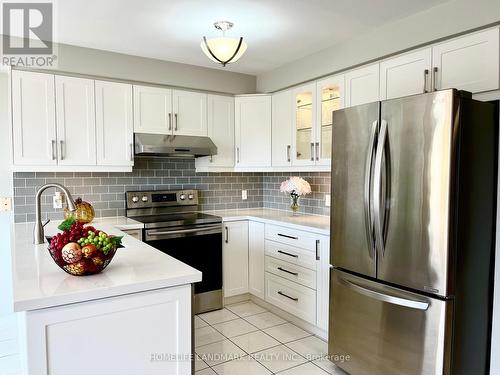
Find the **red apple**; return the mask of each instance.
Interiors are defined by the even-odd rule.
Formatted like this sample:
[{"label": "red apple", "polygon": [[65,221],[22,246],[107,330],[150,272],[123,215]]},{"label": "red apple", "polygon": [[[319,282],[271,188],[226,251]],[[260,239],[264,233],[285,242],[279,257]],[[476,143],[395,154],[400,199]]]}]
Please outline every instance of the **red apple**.
[{"label": "red apple", "polygon": [[94,244],[89,244],[82,247],[82,254],[84,258],[90,258],[94,257],[97,253],[98,250]]}]

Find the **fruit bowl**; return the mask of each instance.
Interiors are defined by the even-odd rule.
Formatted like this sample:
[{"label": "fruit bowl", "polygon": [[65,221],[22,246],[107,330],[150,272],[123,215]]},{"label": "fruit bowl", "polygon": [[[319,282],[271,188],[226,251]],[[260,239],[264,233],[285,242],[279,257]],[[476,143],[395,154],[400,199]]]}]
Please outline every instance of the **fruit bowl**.
[{"label": "fruit bowl", "polygon": [[107,267],[116,253],[117,249],[123,247],[121,244],[121,237],[111,236],[90,226],[84,227],[82,223],[75,221],[72,217],[63,222],[58,228],[64,231],[52,237],[46,237],[49,243],[48,249],[51,256],[55,263],[63,270],[69,274],[75,276],[85,276],[99,273]]}]

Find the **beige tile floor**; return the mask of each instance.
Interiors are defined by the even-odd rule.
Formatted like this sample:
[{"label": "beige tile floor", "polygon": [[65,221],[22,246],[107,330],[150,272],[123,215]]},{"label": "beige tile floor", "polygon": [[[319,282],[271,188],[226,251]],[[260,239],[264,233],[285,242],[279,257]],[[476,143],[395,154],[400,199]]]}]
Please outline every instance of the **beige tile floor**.
[{"label": "beige tile floor", "polygon": [[344,375],[345,373],[324,357],[327,353],[327,343],[321,339],[307,332],[250,301],[227,306],[224,309],[195,316],[195,350],[197,357],[195,364],[196,375],[266,375],[270,374],[291,375]]}]

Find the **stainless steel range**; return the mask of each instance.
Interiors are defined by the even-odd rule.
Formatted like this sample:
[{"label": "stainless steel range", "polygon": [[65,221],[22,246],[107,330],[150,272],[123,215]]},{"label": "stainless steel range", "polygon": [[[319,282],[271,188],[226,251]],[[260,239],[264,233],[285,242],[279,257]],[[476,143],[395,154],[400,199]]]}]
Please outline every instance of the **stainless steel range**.
[{"label": "stainless steel range", "polygon": [[173,257],[199,270],[204,274],[202,281],[194,285],[195,300],[194,305],[194,312],[198,313],[223,308],[222,281],[222,218],[198,212],[198,192],[194,190],[181,190],[179,191],[134,191],[126,193],[127,216],[144,224],[143,237],[144,242]]}]

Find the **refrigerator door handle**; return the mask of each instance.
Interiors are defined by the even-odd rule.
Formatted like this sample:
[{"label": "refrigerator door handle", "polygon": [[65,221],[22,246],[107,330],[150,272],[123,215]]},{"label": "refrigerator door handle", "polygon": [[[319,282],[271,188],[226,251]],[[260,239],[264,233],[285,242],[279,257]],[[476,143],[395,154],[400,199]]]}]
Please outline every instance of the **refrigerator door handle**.
[{"label": "refrigerator door handle", "polygon": [[412,299],[408,299],[390,295],[369,289],[365,287],[351,281],[342,278],[339,279],[352,290],[356,292],[371,298],[384,302],[405,307],[413,309],[426,311],[429,307],[429,303]]},{"label": "refrigerator door handle", "polygon": [[383,235],[383,227],[381,219],[381,210],[386,208],[382,204],[382,199],[385,203],[385,200],[382,196],[382,161],[385,150],[386,139],[387,135],[387,122],[382,119],[381,124],[375,159],[374,172],[373,198],[374,200],[373,204],[374,210],[374,223],[375,241],[376,247],[381,256],[383,256],[385,251],[385,247]]},{"label": "refrigerator door handle", "polygon": [[365,167],[365,171],[364,198],[364,202],[365,224],[366,235],[369,246],[369,255],[372,260],[375,254],[374,255],[375,245],[373,235],[373,229],[374,225],[373,216],[371,210],[372,176],[372,166],[377,134],[378,124],[378,120],[375,120],[372,124],[370,137],[369,144],[369,148],[367,154]]}]

